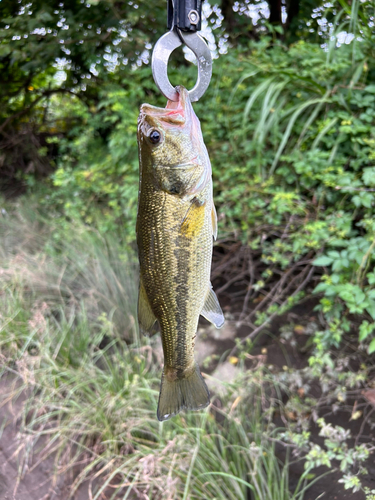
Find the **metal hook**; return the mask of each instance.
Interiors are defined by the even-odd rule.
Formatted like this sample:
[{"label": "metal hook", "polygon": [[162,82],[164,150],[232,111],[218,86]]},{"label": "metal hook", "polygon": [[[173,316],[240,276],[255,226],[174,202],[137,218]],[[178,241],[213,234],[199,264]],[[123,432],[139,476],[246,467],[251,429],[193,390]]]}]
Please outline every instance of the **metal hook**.
[{"label": "metal hook", "polygon": [[209,85],[212,73],[212,60],[211,53],[206,43],[201,36],[196,33],[188,33],[174,28],[159,39],[156,44],[153,51],[151,63],[154,80],[158,88],[167,99],[174,101],[178,101],[178,94],[176,90],[169,81],[167,71],[168,61],[171,53],[183,43],[192,50],[197,59],[198,69],[198,76],[196,84],[189,92],[191,102],[198,101],[205,92]]}]

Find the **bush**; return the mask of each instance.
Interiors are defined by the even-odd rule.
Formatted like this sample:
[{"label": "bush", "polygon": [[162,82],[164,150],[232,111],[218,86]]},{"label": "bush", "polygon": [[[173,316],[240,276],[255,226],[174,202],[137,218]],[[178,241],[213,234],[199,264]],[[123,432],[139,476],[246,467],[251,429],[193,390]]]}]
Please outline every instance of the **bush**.
[{"label": "bush", "polygon": [[[371,82],[375,74],[373,29],[365,22],[369,2],[363,2],[351,17],[345,17],[345,8],[337,15],[334,24],[335,36],[326,38],[325,51],[320,37],[316,43],[300,41],[287,48],[266,37],[248,47],[230,51],[215,61],[211,87],[195,108],[200,119],[213,166],[214,192],[219,221],[218,257],[241,242],[243,246],[224,267],[217,263],[214,276],[226,281],[221,290],[237,282],[245,290],[241,321],[251,326],[255,322],[257,332],[265,322],[303,298],[312,287],[322,297],[319,307],[326,317],[326,331],[315,336],[315,342],[321,354],[331,346],[338,346],[344,332],[350,330],[350,314],[361,314],[360,341],[370,341],[370,351],[375,349],[374,329],[375,301],[373,266],[375,179],[375,87]],[[149,69],[141,68],[132,72],[119,86],[114,84],[103,86],[98,106],[88,108],[71,98],[55,96],[50,111],[57,127],[74,115],[76,124],[59,144],[60,154],[57,170],[52,178],[53,187],[42,202],[69,219],[80,219],[105,231],[118,228],[126,244],[134,243],[138,182],[136,123],[139,106],[143,101],[164,106],[164,99],[156,93]],[[189,66],[171,74],[171,80],[188,85],[194,80],[194,68]],[[362,35],[339,47],[337,34],[345,29]]]}]

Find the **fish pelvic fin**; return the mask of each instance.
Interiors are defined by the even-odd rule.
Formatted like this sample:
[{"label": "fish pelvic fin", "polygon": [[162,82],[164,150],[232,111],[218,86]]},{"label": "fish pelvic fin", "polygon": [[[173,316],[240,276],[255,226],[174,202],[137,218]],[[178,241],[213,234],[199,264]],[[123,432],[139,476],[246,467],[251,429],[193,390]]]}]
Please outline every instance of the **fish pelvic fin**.
[{"label": "fish pelvic fin", "polygon": [[176,415],[182,410],[200,410],[208,406],[210,402],[210,395],[197,363],[195,363],[195,366],[189,375],[181,378],[169,374],[164,367],[161,383],[157,413],[157,417],[159,421],[164,421]]},{"label": "fish pelvic fin", "polygon": [[156,318],[152,311],[151,307],[149,303],[145,289],[141,277],[140,280],[139,288],[138,305],[138,319],[139,325],[141,332],[145,335],[150,335],[152,332],[153,326],[156,322]]},{"label": "fish pelvic fin", "polygon": [[210,283],[206,296],[204,306],[200,314],[217,328],[221,328],[223,326],[225,319],[217,297],[215,293],[212,288],[212,284]]}]

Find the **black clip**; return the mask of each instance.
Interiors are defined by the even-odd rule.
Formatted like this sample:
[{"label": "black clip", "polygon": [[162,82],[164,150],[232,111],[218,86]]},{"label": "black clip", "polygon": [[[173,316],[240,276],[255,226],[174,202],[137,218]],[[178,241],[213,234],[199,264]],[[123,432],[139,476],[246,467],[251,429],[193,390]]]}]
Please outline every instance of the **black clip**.
[{"label": "black clip", "polygon": [[168,29],[171,30],[175,27],[183,31],[192,32],[201,31],[201,26],[202,0],[168,0]]}]

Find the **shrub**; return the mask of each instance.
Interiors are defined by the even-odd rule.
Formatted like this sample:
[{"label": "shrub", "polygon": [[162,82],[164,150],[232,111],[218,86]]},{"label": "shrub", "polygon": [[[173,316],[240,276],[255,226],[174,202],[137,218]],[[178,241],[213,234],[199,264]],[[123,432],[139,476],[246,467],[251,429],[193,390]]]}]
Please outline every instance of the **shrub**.
[{"label": "shrub", "polygon": [[[315,337],[315,343],[321,353],[331,346],[338,346],[343,333],[350,329],[350,314],[361,314],[360,341],[370,341],[370,351],[374,350],[373,323],[375,316],[373,263],[375,180],[375,87],[371,82],[375,74],[373,29],[366,22],[370,2],[354,3],[351,8],[342,1],[343,8],[334,20],[332,33],[314,43],[301,41],[287,48],[266,36],[244,48],[232,50],[215,61],[212,83],[206,95],[195,105],[213,165],[214,195],[219,221],[219,239],[214,277],[222,279],[221,291],[236,283],[242,285],[244,301],[240,320],[250,326],[258,325],[251,335],[255,335],[265,322],[303,298],[309,289],[322,296],[319,307],[326,319],[326,331]],[[89,109],[73,99],[55,97],[50,112],[57,126],[73,116],[77,117],[76,124],[59,144],[60,154],[57,170],[52,178],[53,188],[42,201],[65,218],[78,218],[103,230],[118,228],[126,245],[134,243],[138,182],[136,124],[138,109],[143,100],[162,106],[164,99],[156,93],[149,69],[141,68],[131,72],[121,85],[109,84],[103,87],[98,105]],[[189,66],[171,74],[171,80],[188,85],[194,80],[193,68]],[[350,43],[338,46],[338,34],[346,29],[359,34]],[[220,267],[220,256],[229,252],[233,258]],[[234,251],[239,240],[243,246]]]}]

